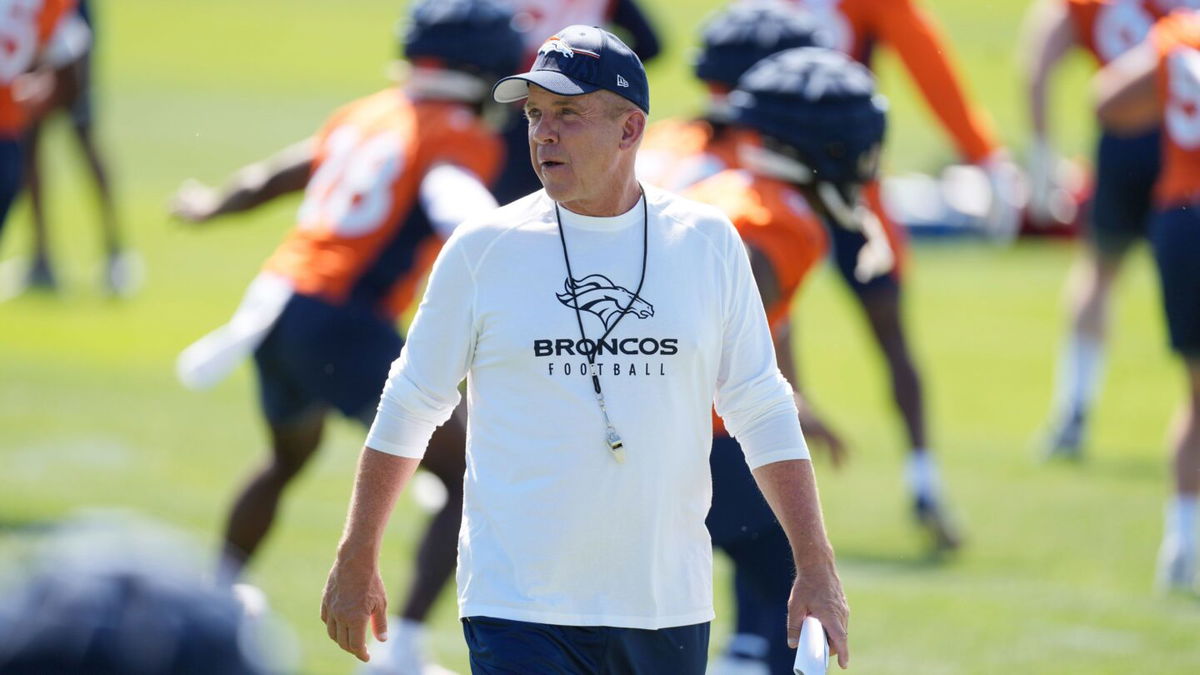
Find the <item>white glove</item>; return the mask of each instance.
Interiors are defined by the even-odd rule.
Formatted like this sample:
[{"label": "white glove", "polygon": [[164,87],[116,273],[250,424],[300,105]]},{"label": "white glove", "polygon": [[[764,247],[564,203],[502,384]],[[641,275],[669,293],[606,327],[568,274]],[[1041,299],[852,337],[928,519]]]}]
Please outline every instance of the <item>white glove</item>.
[{"label": "white glove", "polygon": [[872,210],[861,205],[856,209],[866,242],[858,253],[854,274],[859,283],[866,283],[875,278],[890,273],[895,266],[895,255],[882,224]]},{"label": "white glove", "polygon": [[989,206],[984,221],[984,232],[996,242],[1006,244],[1011,242],[1017,236],[1021,221],[1021,214],[1026,198],[1025,194],[1026,190],[1025,179],[1020,169],[1011,161],[1006,150],[997,150],[980,164],[987,178],[990,190]]},{"label": "white glove", "polygon": [[1029,204],[1031,216],[1039,223],[1050,222],[1053,217],[1053,203],[1059,187],[1058,174],[1059,158],[1045,138],[1037,138],[1031,143],[1028,158]]}]

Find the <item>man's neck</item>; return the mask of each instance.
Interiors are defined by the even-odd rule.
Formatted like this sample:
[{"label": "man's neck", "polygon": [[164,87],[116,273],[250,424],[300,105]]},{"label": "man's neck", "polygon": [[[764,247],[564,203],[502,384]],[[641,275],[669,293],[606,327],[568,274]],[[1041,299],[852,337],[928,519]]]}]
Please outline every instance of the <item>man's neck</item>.
[{"label": "man's neck", "polygon": [[633,208],[641,197],[641,188],[637,181],[632,176],[614,193],[610,193],[591,199],[584,199],[560,203],[561,206],[579,215],[595,217],[611,217],[623,214]]}]

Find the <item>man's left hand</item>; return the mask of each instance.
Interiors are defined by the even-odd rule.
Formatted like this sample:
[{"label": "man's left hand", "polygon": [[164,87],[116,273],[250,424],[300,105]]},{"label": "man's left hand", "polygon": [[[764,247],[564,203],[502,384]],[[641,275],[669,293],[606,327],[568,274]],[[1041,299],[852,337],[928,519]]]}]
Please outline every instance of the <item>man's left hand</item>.
[{"label": "man's left hand", "polygon": [[847,631],[849,610],[836,570],[832,563],[799,570],[788,601],[787,636],[789,648],[798,647],[801,627],[805,617],[812,615],[822,622],[827,635],[831,654],[837,656],[839,666],[845,670],[849,664],[848,635]]}]

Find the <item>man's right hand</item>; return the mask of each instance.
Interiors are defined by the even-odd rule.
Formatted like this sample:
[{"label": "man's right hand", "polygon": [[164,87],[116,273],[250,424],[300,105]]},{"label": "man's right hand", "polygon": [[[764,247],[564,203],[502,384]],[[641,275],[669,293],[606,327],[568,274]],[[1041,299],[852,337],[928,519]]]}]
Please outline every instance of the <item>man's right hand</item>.
[{"label": "man's right hand", "polygon": [[378,641],[387,641],[387,603],[386,592],[375,561],[353,556],[339,554],[330,573],[324,590],[321,607],[321,620],[326,624],[328,635],[343,649],[365,662],[370,659],[366,645],[366,632],[368,621],[372,624],[373,632]]},{"label": "man's right hand", "polygon": [[193,179],[188,179],[183,183],[172,197],[169,204],[169,211],[175,217],[187,222],[196,224],[205,222],[217,215],[220,202],[220,196],[218,191]]}]

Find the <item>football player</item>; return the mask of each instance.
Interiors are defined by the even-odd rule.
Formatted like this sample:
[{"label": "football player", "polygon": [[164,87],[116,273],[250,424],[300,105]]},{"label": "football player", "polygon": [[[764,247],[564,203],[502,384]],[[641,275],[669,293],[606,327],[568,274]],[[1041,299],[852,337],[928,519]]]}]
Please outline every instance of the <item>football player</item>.
[{"label": "football player", "polygon": [[[656,32],[636,0],[504,0],[515,12],[517,24],[526,39],[524,65],[531,65],[546,38],[561,27],[570,25],[617,26],[628,36],[626,42],[643,62],[651,61],[661,51],[661,45]],[[528,126],[522,114],[514,114],[503,132],[506,147],[505,166],[492,190],[500,204],[506,204],[542,188],[529,160]]]},{"label": "football player", "polygon": [[87,25],[74,13],[75,0],[9,0],[0,4],[0,35],[3,45],[0,55],[0,232],[2,234],[9,210],[23,182],[23,150],[22,137],[29,124],[43,116],[56,103],[55,92],[58,78],[71,76],[69,66],[84,54],[91,38]]},{"label": "football player", "polygon": [[[1154,126],[1134,136],[1120,135],[1103,128],[1095,151],[1096,183],[1090,212],[1087,242],[1069,277],[1071,327],[1058,359],[1056,393],[1044,456],[1074,459],[1081,457],[1086,420],[1102,379],[1104,349],[1109,321],[1111,289],[1121,265],[1132,246],[1147,234],[1152,189],[1159,170],[1159,130]],[[1029,106],[1034,135],[1031,157],[1031,207],[1036,213],[1049,211],[1057,156],[1052,147],[1046,118],[1048,82],[1055,68],[1072,47],[1082,47],[1101,68],[1142,42],[1155,22],[1174,6],[1185,4],[1184,0],[1043,0],[1032,7],[1027,21],[1025,42],[1031,55],[1028,77]]]},{"label": "football player", "polygon": [[[708,110],[702,119],[687,122],[665,121],[650,127],[639,158],[639,175],[646,181],[676,190],[738,163],[734,137],[724,121],[728,107],[727,94],[754,62],[776,51],[790,47],[829,43],[824,22],[783,2],[734,2],[707,21],[695,69],[710,91]],[[901,230],[872,199],[879,194],[877,180],[864,185],[863,197],[888,237],[892,268],[888,273],[865,277],[858,272],[860,260],[879,256],[879,244],[864,252],[865,239],[838,227],[828,228],[833,257],[842,276],[856,292],[891,367],[893,393],[908,428],[910,444],[906,473],[914,516],[937,550],[954,550],[962,539],[945,506],[936,464],[926,439],[920,377],[909,352],[899,306],[903,241]],[[790,356],[790,347],[780,345],[776,352]],[[806,428],[810,433],[816,429],[812,422]]]},{"label": "football player", "polygon": [[[174,215],[194,224],[252,209],[285,193],[304,190],[296,227],[266,263],[231,322],[185,350],[179,366],[186,383],[207,384],[228,370],[240,354],[254,350],[263,411],[270,429],[272,453],[265,465],[255,470],[233,504],[225,534],[226,548],[221,578],[234,580],[268,534],[283,491],[316,451],[330,410],[370,425],[387,374],[403,345],[395,320],[408,307],[445,237],[463,220],[496,207],[486,185],[498,174],[503,149],[499,137],[483,120],[493,81],[518,70],[522,53],[521,36],[512,25],[511,10],[491,0],[425,0],[414,5],[402,43],[410,67],[406,82],[344,106],[310,139],[238,172],[223,190],[188,182],[174,197]],[[449,498],[432,520],[417,552],[417,568],[405,607],[372,665],[376,672],[421,672],[422,622],[455,566],[464,470],[464,431],[461,418],[439,428],[423,466],[443,483]]]},{"label": "football player", "polygon": [[1200,213],[1196,210],[1200,199],[1200,12],[1180,9],[1155,23],[1147,39],[1106,66],[1095,78],[1098,116],[1102,125],[1114,133],[1135,134],[1157,127],[1162,130],[1161,169],[1153,190],[1149,233],[1158,269],[1171,346],[1183,362],[1189,389],[1172,434],[1174,495],[1166,511],[1165,531],[1159,555],[1158,584],[1168,590],[1194,590],[1197,570],[1197,497],[1200,493],[1200,264]]},{"label": "football player", "polygon": [[[732,221],[747,246],[754,275],[775,335],[781,373],[796,384],[787,337],[788,315],[795,295],[810,270],[823,259],[829,247],[825,223],[863,240],[859,248],[869,253],[859,260],[857,274],[865,280],[890,270],[891,253],[882,227],[861,201],[862,186],[875,178],[885,127],[885,103],[875,92],[874,80],[867,69],[836,50],[812,47],[789,49],[767,57],[748,71],[725,101],[724,120],[738,140],[742,169],[728,169],[692,186],[684,195],[720,207]],[[793,573],[789,545],[746,467],[737,441],[721,429],[715,434],[712,453],[713,501],[707,523],[715,545],[723,549],[734,562],[737,619],[735,635],[713,672],[751,672],[756,663],[767,673],[791,674],[794,651],[786,647],[786,596]],[[813,419],[803,396],[796,396],[806,436],[827,446],[836,465],[843,449],[838,438]]]},{"label": "football player", "polygon": [[[92,72],[96,33],[88,0],[81,0],[76,8],[77,16],[90,28],[93,39],[83,54],[67,67],[71,72],[58,78],[55,95],[57,108],[69,114],[72,131],[86,160],[91,179],[95,186],[100,210],[100,221],[106,257],[102,281],[105,290],[112,296],[126,296],[134,292],[140,280],[140,259],[124,246],[111,190],[107,163],[97,141],[95,132]],[[34,123],[27,131],[25,141],[25,173],[34,227],[34,250],[29,275],[30,286],[51,290],[58,287],[50,257],[50,246],[43,203],[42,180],[38,159],[40,124]]]}]

